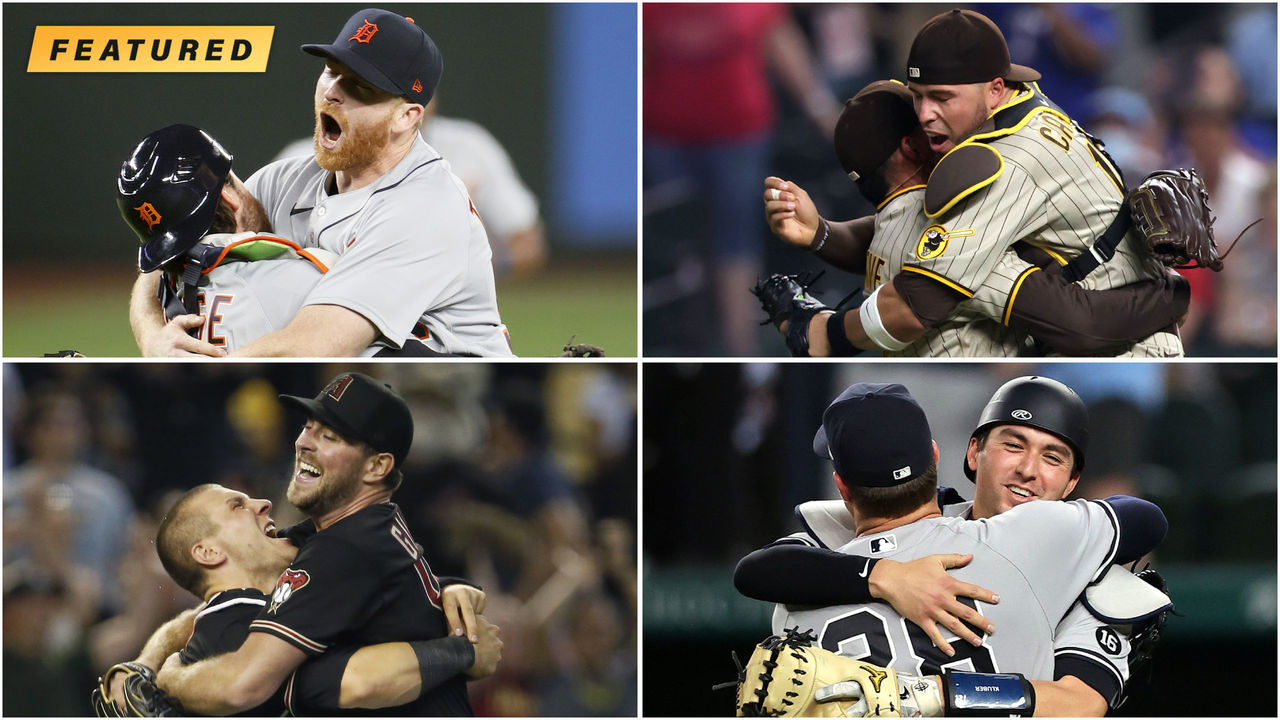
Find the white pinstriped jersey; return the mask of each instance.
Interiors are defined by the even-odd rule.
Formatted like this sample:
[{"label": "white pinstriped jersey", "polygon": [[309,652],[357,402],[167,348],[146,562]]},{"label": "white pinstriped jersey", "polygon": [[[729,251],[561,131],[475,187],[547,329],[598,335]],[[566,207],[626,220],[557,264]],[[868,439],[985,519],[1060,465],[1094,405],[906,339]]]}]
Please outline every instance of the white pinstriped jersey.
[{"label": "white pinstriped jersey", "polygon": [[[1123,190],[1113,166],[1075,124],[1033,85],[1016,93],[1007,104],[997,109],[979,131],[952,151],[980,144],[998,153],[1000,168],[993,179],[966,189],[930,215],[937,242],[920,244],[902,271],[922,273],[971,297],[985,281],[1014,293],[1019,275],[1006,272],[991,277],[1007,248],[1019,239],[1041,248],[1064,262],[1081,254],[1109,227],[1122,202]],[[1113,289],[1142,279],[1162,277],[1165,270],[1131,231],[1120,243],[1114,256],[1079,283],[1086,289]],[[1181,340],[1174,334],[1161,332],[1144,339],[1120,356],[1151,357],[1182,356]]]},{"label": "white pinstriped jersey", "polygon": [[368,187],[331,195],[325,189],[332,174],[317,165],[314,156],[284,159],[265,166],[246,181],[246,187],[262,203],[276,232],[291,238],[304,247],[321,247],[342,256],[342,261],[316,285],[304,304],[334,304],[350,309],[368,319],[387,342],[399,347],[403,337],[418,336],[433,350],[449,354],[512,357],[509,338],[499,316],[488,235],[462,183],[436,151],[419,138],[401,162]]},{"label": "white pinstriped jersey", "polygon": [[[1014,333],[1000,321],[1009,292],[1003,284],[990,287],[984,284],[972,299],[963,300],[944,321],[901,351],[882,351],[885,356],[914,357],[1008,357],[1018,355],[1020,346]],[[867,293],[890,281],[901,271],[903,264],[913,258],[926,229],[932,224],[923,213],[924,185],[904,188],[882,204],[875,217],[874,236],[867,255],[865,289]],[[1001,272],[1018,274],[1033,266],[1019,258],[1013,250],[1005,250],[998,268]]]},{"label": "white pinstriped jersey", "polygon": [[[838,552],[874,558],[888,557],[904,562],[937,553],[973,553],[972,563],[950,572],[959,579],[997,590],[1002,601],[995,606],[976,602],[976,608],[998,628],[977,647],[951,637],[957,655],[950,659],[938,650],[919,627],[902,619],[892,608],[882,604],[855,604],[817,608],[780,607],[773,619],[773,632],[792,627],[814,631],[821,647],[913,675],[936,674],[944,668],[984,672],[1019,672],[1032,680],[1053,680],[1055,660],[1055,632],[1085,587],[1103,574],[1114,558],[1118,541],[1116,516],[1106,502],[1082,501],[1032,501],[993,518],[971,522],[958,517],[930,518],[879,533],[862,536],[839,548]],[[1037,542],[1025,542],[1033,535]]]}]

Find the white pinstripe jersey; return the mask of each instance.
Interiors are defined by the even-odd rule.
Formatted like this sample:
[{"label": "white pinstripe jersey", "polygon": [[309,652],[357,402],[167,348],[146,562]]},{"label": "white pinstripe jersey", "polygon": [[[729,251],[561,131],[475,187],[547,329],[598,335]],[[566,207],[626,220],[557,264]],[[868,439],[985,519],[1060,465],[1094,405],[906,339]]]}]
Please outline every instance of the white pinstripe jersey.
[{"label": "white pinstripe jersey", "polygon": [[[1008,357],[1018,355],[1020,346],[1013,332],[1000,322],[1009,291],[1001,277],[1011,274],[1015,276],[1034,266],[1018,257],[1013,250],[1005,250],[992,279],[998,281],[994,286],[982,285],[972,298],[962,301],[943,322],[900,351],[882,351],[885,356],[912,357]],[[902,269],[904,263],[912,259],[930,221],[923,213],[924,185],[917,185],[900,190],[881,204],[875,217],[874,237],[868,251],[864,288],[867,293],[892,280]]]},{"label": "white pinstripe jersey", "polygon": [[[1032,84],[995,111],[978,132],[950,152],[978,144],[995,151],[1000,167],[993,177],[965,189],[929,216],[934,233],[934,242],[921,241],[903,271],[921,273],[972,297],[983,282],[1006,287],[1012,304],[1021,274],[995,271],[1005,249],[1020,239],[1041,248],[1063,263],[1083,253],[1108,228],[1119,208],[1125,192],[1111,163],[1075,123]],[[1142,279],[1162,277],[1165,271],[1132,231],[1121,241],[1114,256],[1079,283],[1086,289],[1113,289]],[[1160,332],[1140,341],[1120,356],[1155,357],[1182,356],[1183,348],[1177,335]]]}]

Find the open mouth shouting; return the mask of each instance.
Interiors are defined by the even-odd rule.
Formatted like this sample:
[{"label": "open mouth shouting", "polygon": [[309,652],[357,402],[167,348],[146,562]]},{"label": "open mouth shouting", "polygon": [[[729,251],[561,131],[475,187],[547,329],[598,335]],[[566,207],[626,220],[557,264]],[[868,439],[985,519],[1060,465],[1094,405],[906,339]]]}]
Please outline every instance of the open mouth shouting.
[{"label": "open mouth shouting", "polygon": [[948,145],[950,140],[947,135],[931,132],[926,132],[926,136],[929,142],[931,150],[937,153],[941,153],[949,149]]},{"label": "open mouth shouting", "polygon": [[334,116],[326,112],[318,112],[318,129],[317,138],[322,147],[331,150],[336,147],[343,133],[342,123]]}]

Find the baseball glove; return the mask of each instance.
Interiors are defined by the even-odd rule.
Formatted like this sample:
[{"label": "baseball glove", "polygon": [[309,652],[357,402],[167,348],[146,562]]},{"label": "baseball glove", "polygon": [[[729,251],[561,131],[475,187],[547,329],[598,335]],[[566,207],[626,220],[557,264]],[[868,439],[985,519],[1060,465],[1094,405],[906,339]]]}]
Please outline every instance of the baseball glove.
[{"label": "baseball glove", "polygon": [[569,341],[564,347],[562,352],[558,357],[606,357],[605,351],[600,347],[584,343],[574,344],[575,335],[571,337]]},{"label": "baseball glove", "polygon": [[1223,261],[1239,239],[1254,223],[1245,228],[1221,255],[1213,235],[1213,224],[1216,218],[1212,216],[1204,183],[1195,170],[1180,169],[1176,171],[1158,171],[1147,176],[1128,198],[1134,226],[1146,241],[1155,257],[1166,266],[1181,269],[1208,268],[1219,272],[1223,267]]},{"label": "baseball glove", "polygon": [[757,646],[739,677],[736,715],[751,717],[901,717],[900,691],[897,673],[891,669],[837,655],[812,644],[816,638],[810,632],[800,633],[793,627],[783,636],[771,636]]},{"label": "baseball glove", "polygon": [[810,321],[815,314],[830,308],[807,293],[807,289],[822,276],[821,272],[814,276],[795,274],[791,275],[773,274],[750,289],[760,302],[767,318],[761,325],[771,323],[779,329],[785,320],[788,324],[786,335],[786,346],[793,357],[809,357],[809,345],[808,330]]},{"label": "baseball glove", "polygon": [[[113,665],[98,681],[98,686],[90,694],[95,714],[99,717],[169,717],[180,716],[184,713],[181,704],[156,686],[155,682],[156,674],[152,669],[139,663],[129,662]],[[124,674],[124,686],[125,706],[121,707],[114,702],[110,693],[110,684],[116,674]]]}]

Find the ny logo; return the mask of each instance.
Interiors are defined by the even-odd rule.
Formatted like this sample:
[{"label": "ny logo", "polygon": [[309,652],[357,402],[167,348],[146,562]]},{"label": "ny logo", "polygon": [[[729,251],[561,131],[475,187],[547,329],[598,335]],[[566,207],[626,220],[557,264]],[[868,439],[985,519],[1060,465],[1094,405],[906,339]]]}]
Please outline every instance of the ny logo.
[{"label": "ny logo", "polygon": [[352,40],[363,43],[368,44],[373,36],[377,33],[379,29],[377,25],[369,22],[368,20],[364,20],[364,25],[357,29],[355,33],[348,41]]},{"label": "ny logo", "polygon": [[161,216],[151,203],[145,201],[141,206],[134,208],[138,213],[141,220],[147,223],[149,232],[157,224],[162,220]]}]

